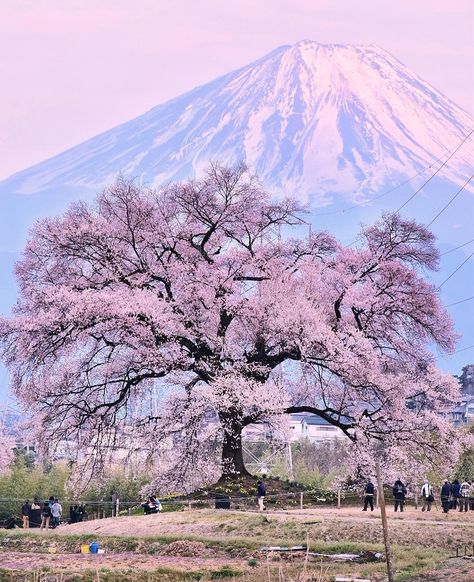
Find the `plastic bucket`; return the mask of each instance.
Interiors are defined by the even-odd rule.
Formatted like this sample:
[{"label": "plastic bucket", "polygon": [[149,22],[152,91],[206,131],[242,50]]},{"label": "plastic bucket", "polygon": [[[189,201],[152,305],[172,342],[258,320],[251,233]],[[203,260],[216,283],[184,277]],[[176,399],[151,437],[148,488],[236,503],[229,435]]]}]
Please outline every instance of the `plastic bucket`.
[{"label": "plastic bucket", "polygon": [[100,546],[101,545],[97,542],[92,542],[89,547],[90,547],[90,553],[95,554],[97,554]]},{"label": "plastic bucket", "polygon": [[85,554],[89,554],[90,552],[90,546],[87,544],[82,544],[80,549],[81,553]]}]

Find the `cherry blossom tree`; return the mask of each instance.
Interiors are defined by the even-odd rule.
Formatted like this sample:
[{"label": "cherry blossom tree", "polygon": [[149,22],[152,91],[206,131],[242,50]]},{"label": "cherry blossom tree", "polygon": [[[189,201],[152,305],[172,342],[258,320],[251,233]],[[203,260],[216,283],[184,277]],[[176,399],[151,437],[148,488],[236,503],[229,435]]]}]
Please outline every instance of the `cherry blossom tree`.
[{"label": "cherry blossom tree", "polygon": [[[388,213],[376,224],[361,231],[357,248],[344,247],[325,232],[292,238],[292,228],[303,222],[303,209],[290,199],[273,203],[247,169],[211,166],[204,179],[172,185],[159,191],[146,190],[122,179],[99,195],[95,206],[76,202],[64,216],[40,221],[35,227],[16,270],[21,292],[13,316],[0,321],[0,334],[4,358],[12,374],[16,394],[41,420],[44,443],[77,438],[84,453],[124,439],[124,431],[152,450],[181,460],[183,474],[207,457],[211,442],[219,443],[223,475],[245,474],[242,452],[242,430],[249,424],[271,420],[284,413],[305,412],[317,414],[342,430],[364,456],[375,441],[398,450],[413,463],[434,461],[451,435],[449,425],[439,413],[457,396],[457,382],[436,369],[432,349],[451,351],[456,341],[451,322],[425,272],[436,268],[438,257],[433,235],[422,226]],[[156,383],[167,384],[168,396],[156,411],[152,396]]]},{"label": "cherry blossom tree", "polygon": [[9,436],[0,432],[0,474],[6,471],[12,462],[14,458],[14,450],[15,443],[13,439]]}]

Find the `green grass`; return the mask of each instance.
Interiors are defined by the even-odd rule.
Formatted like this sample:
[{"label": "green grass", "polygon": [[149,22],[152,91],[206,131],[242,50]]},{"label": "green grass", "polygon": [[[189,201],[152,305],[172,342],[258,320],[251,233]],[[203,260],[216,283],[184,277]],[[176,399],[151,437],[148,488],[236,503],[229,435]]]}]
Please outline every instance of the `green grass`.
[{"label": "green grass", "polygon": [[[302,557],[295,559],[293,564],[275,555],[267,566],[267,556],[259,551],[262,545],[289,545],[304,544],[309,533],[309,551],[328,554],[337,553],[358,553],[369,549],[383,552],[383,546],[379,543],[360,542],[336,538],[342,524],[327,522],[325,526],[335,539],[326,541],[316,538],[317,532],[310,530],[313,523],[319,527],[320,522],[306,523],[293,521],[290,516],[285,523],[271,516],[255,514],[221,514],[196,512],[196,514],[177,517],[177,524],[182,524],[182,533],[135,537],[88,534],[49,534],[17,530],[12,531],[0,530],[0,563],[2,550],[46,553],[50,545],[55,544],[61,553],[73,553],[78,551],[81,544],[97,541],[109,552],[117,553],[128,552],[146,555],[159,554],[163,546],[179,540],[203,543],[207,549],[216,549],[215,554],[229,564],[212,570],[200,569],[183,573],[172,568],[161,568],[155,572],[137,571],[122,571],[103,569],[98,576],[96,572],[75,572],[57,579],[62,581],[101,582],[171,582],[199,580],[203,582],[228,579],[237,582],[278,582],[278,568],[283,568],[286,582],[295,581],[302,568]],[[446,551],[435,547],[418,547],[415,536],[403,545],[392,544],[397,582],[407,581],[426,570],[438,567],[446,558]],[[310,572],[320,572],[322,567],[329,577],[335,573],[372,579],[383,574],[386,565],[382,562],[362,564],[324,562],[323,567],[311,559],[308,566]],[[38,572],[8,572],[0,569],[0,581],[25,582],[43,582]],[[199,524],[201,520],[212,521],[212,530],[203,535],[186,532],[186,524]],[[245,575],[231,562],[237,554],[245,567]],[[352,523],[345,533],[357,537],[357,530]],[[47,581],[54,581],[54,571],[48,571]],[[268,579],[267,567],[272,571]],[[407,524],[407,532],[412,526]]]}]

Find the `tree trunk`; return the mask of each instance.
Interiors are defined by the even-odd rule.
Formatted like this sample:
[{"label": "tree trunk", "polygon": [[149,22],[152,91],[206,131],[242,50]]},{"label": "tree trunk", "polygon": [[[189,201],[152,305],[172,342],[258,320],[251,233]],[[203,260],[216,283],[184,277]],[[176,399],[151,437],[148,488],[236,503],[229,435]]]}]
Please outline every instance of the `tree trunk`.
[{"label": "tree trunk", "polygon": [[236,478],[240,476],[249,474],[245,467],[243,458],[242,439],[242,427],[239,423],[234,422],[229,425],[227,418],[226,421],[221,421],[223,428],[222,463],[222,479]]}]

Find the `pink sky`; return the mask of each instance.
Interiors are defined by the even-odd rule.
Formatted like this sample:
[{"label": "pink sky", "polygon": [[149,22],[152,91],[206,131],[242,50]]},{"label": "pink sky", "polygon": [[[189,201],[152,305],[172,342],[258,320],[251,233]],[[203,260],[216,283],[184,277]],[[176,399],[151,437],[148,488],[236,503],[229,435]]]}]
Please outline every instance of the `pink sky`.
[{"label": "pink sky", "polygon": [[305,39],[327,42],[379,44],[469,112],[474,113],[474,69],[473,65],[474,3],[469,0],[225,0],[0,0],[0,179],[89,138],[197,85],[256,59],[277,46]]}]

